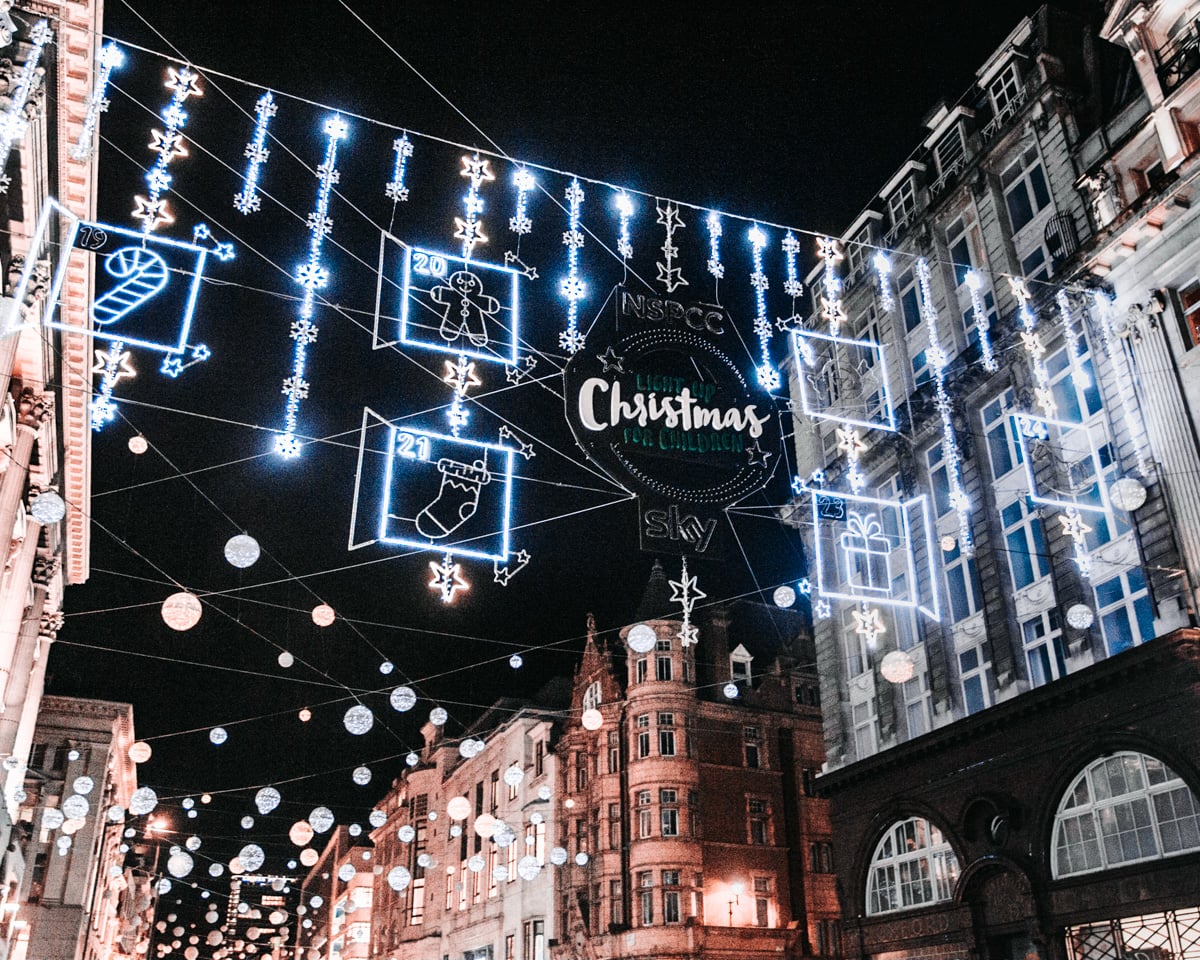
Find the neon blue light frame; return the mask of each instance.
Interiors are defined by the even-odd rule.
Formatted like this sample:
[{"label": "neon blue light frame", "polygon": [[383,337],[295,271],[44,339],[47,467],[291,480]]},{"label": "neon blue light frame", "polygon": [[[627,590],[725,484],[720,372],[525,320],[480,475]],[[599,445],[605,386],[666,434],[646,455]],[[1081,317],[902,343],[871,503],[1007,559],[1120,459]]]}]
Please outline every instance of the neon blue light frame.
[{"label": "neon blue light frame", "polygon": [[[1021,447],[1023,469],[1027,483],[1029,499],[1037,504],[1060,509],[1072,509],[1108,516],[1112,513],[1108,502],[1107,485],[1103,480],[1105,467],[1101,461],[1094,433],[1098,431],[1103,433],[1105,442],[1110,442],[1106,429],[1102,423],[1089,424],[1053,419],[1034,414],[1011,412],[1009,416],[1014,433]],[[1092,465],[1093,487],[1098,491],[1098,500],[1074,499],[1068,494],[1057,491],[1046,493],[1041,491],[1033,472],[1031,438],[1022,427],[1022,420],[1039,426],[1047,433],[1045,442],[1059,447],[1060,451],[1065,447],[1062,434],[1082,432],[1087,438],[1088,448],[1083,457],[1071,458],[1069,462],[1073,464],[1090,457]]]},{"label": "neon blue light frame", "polygon": [[[375,333],[373,348],[378,349],[399,343],[455,357],[461,355],[510,366],[517,362],[519,345],[519,322],[520,316],[519,279],[525,274],[513,268],[407,243],[383,231],[381,239],[375,314]],[[499,300],[498,315],[507,315],[507,322],[496,322],[488,327],[506,332],[507,339],[490,341],[496,344],[494,351],[475,346],[465,336],[446,342],[420,337],[414,331],[421,330],[411,313],[412,307],[421,303],[414,298],[415,292],[423,289],[413,285],[418,272],[414,267],[414,260],[422,256],[431,264],[435,259],[445,265],[441,272],[429,274],[431,281],[444,280],[459,270],[465,270],[480,278],[485,294]],[[384,311],[385,296],[393,295],[384,287],[397,284],[396,278],[389,275],[394,267],[394,260],[389,264],[389,244],[400,248],[399,289],[393,293],[399,300],[398,316]],[[383,320],[399,323],[399,341],[380,336],[380,325]],[[495,274],[501,275],[500,289],[487,290],[486,277]]]},{"label": "neon blue light frame", "polygon": [[[922,494],[903,501],[891,501],[841,491],[813,490],[811,497],[812,518],[814,529],[814,564],[816,572],[815,590],[821,597],[912,609],[916,609],[931,620],[940,621],[940,607],[937,587],[931,582],[926,584],[918,578],[914,537],[924,536],[926,555],[932,565],[933,535],[927,496]],[[823,499],[843,502],[845,515],[852,513],[848,505],[856,504],[878,509],[891,509],[896,512],[897,526],[903,539],[902,544],[891,552],[903,552],[911,599],[899,599],[879,590],[865,589],[860,593],[847,590],[841,577],[835,575],[834,583],[829,582],[829,573],[843,570],[840,557],[830,558],[825,555],[824,533],[828,531],[835,538],[839,535],[832,527],[845,528],[846,520],[832,520],[821,515],[819,503]],[[929,591],[926,598],[920,597],[926,585]],[[910,515],[918,512],[917,523]]]},{"label": "neon blue light frame", "polygon": [[[869,340],[861,340],[809,330],[792,329],[792,348],[800,389],[803,412],[814,419],[825,420],[888,432],[895,432],[897,428],[894,403],[890,388],[885,346]],[[880,389],[882,393],[886,418],[884,422],[851,418],[837,415],[814,408],[809,393],[809,389],[804,372],[813,366],[806,358],[802,344],[812,340],[823,341],[832,345],[835,350],[838,344],[850,348],[869,350],[876,355],[879,368]]]}]

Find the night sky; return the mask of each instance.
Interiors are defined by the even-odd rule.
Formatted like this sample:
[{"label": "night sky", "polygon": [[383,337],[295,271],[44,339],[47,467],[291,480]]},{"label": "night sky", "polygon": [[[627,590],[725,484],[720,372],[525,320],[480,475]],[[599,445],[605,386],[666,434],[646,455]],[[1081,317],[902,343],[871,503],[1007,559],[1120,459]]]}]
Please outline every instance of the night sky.
[{"label": "night sky", "polygon": [[[174,830],[204,837],[196,879],[208,884],[205,856],[227,861],[244,841],[262,842],[276,871],[293,855],[286,828],[323,802],[345,822],[361,822],[392,780],[432,705],[446,706],[455,735],[499,695],[531,696],[549,678],[573,669],[589,610],[606,631],[630,622],[654,558],[637,550],[635,506],[581,457],[562,419],[561,383],[549,356],[514,390],[495,368],[485,371],[486,408],[473,410],[472,429],[494,441],[498,423],[511,422],[537,455],[517,465],[514,543],[533,557],[507,588],[493,584],[491,564],[464,560],[472,590],[450,607],[426,588],[430,558],[387,546],[347,551],[362,408],[445,429],[441,357],[371,347],[380,231],[453,250],[453,216],[462,215],[458,149],[417,137],[417,132],[486,149],[490,145],[413,71],[418,71],[511,157],[641,192],[633,225],[634,271],[651,278],[662,237],[651,197],[664,197],[809,231],[841,231],[924,136],[921,120],[941,97],[954,102],[982,61],[1037,3],[754,3],[708,8],[684,4],[350,4],[413,67],[408,67],[340,3],[179,3],[109,0],[104,28],[114,39],[187,59],[202,73],[205,97],[187,102],[189,156],[175,161],[169,202],[176,222],[158,233],[184,240],[201,220],[238,250],[234,262],[208,265],[193,332],[214,354],[173,381],[156,373],[160,356],[135,350],[136,379],[118,386],[119,417],[94,439],[92,579],[66,592],[67,623],[52,653],[47,691],[133,702],[137,733],[155,749],[139,776],[162,796]],[[270,452],[283,407],[299,287],[289,275],[305,257],[327,106],[348,112],[325,261],[333,276],[319,304],[299,432],[318,441],[287,462]],[[101,126],[100,219],[128,227],[156,113],[168,102],[162,57],[130,47]],[[792,474],[784,461],[768,489],[746,502],[765,518],[739,514],[730,556],[693,565],[709,603],[743,595],[768,600],[775,586],[804,572],[798,536],[769,519]],[[545,195],[532,194],[523,257],[540,271],[523,314],[527,339],[556,360],[566,305],[553,289],[565,271],[565,214]],[[247,217],[233,210],[260,87],[277,91],[262,211]],[[719,292],[752,347],[747,223],[728,218],[725,239],[727,274]],[[491,246],[476,256],[496,260],[511,246],[512,166],[493,160],[498,179],[483,189]],[[585,327],[623,271],[590,235],[580,259],[592,291],[580,310]],[[688,209],[679,243],[695,297],[711,296],[703,215]],[[383,195],[398,127],[413,131],[409,203],[394,205]],[[184,634],[165,627],[158,606],[181,585],[206,601],[201,624]],[[614,247],[617,225],[608,188],[585,183],[584,225]],[[262,543],[263,558],[243,572],[223,560],[224,541],[245,530]],[[284,804],[247,831],[237,826],[262,784],[279,786]],[[772,315],[786,315],[779,228],[771,229]],[[375,729],[352,738],[341,719],[357,698],[375,711]],[[407,679],[423,697],[411,714],[392,711],[386,693]],[[321,601],[338,610],[337,624],[318,630],[309,613]],[[215,799],[188,821],[179,801],[209,792]],[[539,181],[560,203],[568,178],[538,172]],[[362,763],[374,772],[369,786],[354,785],[350,772]],[[140,432],[152,447],[139,457],[126,444]],[[812,266],[812,241],[804,237],[801,276]],[[223,746],[208,742],[213,726],[229,731]]]}]

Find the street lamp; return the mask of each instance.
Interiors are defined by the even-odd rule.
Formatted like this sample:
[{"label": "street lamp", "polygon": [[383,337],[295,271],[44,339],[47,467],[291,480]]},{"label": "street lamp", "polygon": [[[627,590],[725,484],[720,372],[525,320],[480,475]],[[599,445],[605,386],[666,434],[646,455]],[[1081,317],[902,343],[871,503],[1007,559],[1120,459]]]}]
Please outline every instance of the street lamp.
[{"label": "street lamp", "polygon": [[744,890],[744,884],[740,881],[736,881],[731,886],[731,891],[734,895],[734,899],[728,901],[729,921],[729,926],[733,927],[733,909],[735,904],[740,905],[740,895]]}]

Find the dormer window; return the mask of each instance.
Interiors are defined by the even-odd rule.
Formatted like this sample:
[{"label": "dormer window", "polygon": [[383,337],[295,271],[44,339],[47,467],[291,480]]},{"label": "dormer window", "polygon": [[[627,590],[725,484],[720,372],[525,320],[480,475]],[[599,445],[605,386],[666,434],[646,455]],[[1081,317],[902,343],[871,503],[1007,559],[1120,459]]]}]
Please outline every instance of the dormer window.
[{"label": "dormer window", "polygon": [[994,115],[998,120],[1002,118],[1007,119],[1024,98],[1024,90],[1019,76],[1018,62],[1014,60],[1002,69],[992,81],[987,90],[993,106]]},{"label": "dormer window", "polygon": [[735,683],[750,682],[752,674],[751,666],[753,657],[740,643],[730,655],[730,666],[731,678]]},{"label": "dormer window", "polygon": [[888,199],[888,207],[894,229],[908,224],[916,210],[916,188],[914,179],[910,177],[902,181]]},{"label": "dormer window", "polygon": [[596,680],[588,686],[583,696],[582,705],[583,710],[595,709],[598,708],[602,700],[602,693],[600,680]]},{"label": "dormer window", "polygon": [[956,125],[946,133],[934,144],[933,153],[940,180],[945,180],[957,174],[965,163],[965,145],[961,123]]}]

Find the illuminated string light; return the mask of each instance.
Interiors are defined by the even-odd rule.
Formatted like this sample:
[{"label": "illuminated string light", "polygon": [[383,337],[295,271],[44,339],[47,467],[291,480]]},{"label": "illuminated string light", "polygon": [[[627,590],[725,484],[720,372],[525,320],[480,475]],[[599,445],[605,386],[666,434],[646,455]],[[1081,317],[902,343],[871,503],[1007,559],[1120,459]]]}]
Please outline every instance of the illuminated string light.
[{"label": "illuminated string light", "polygon": [[618,252],[623,260],[627,260],[633,256],[633,249],[630,236],[630,221],[635,209],[631,199],[625,191],[621,191],[616,197],[615,202],[619,217],[619,233],[617,247]]},{"label": "illuminated string light", "polygon": [[771,363],[769,347],[772,330],[771,324],[767,316],[766,291],[770,284],[763,270],[762,254],[768,242],[765,232],[755,223],[747,233],[751,244],[753,270],[750,275],[750,281],[755,291],[756,313],[753,328],[759,339],[761,355],[761,363],[757,370],[758,381],[763,388],[769,391],[778,389],[781,383],[779,373]]},{"label": "illuminated string light", "polygon": [[877,251],[872,258],[873,267],[875,271],[879,293],[879,306],[885,312],[891,313],[895,305],[895,299],[892,287],[892,263],[883,251]]},{"label": "illuminated string light", "polygon": [[73,160],[83,161],[89,158],[94,150],[94,136],[100,113],[108,112],[109,102],[106,95],[111,78],[112,71],[123,66],[125,61],[125,55],[115,42],[110,41],[101,48],[97,56],[99,70],[87,103],[86,113],[80,134],[75,144],[70,148],[69,153]]},{"label": "illuminated string light", "polygon": [[960,464],[962,457],[954,428],[951,402],[945,386],[945,370],[951,358],[941,345],[938,329],[938,314],[932,295],[928,263],[923,257],[917,260],[916,269],[920,293],[919,311],[927,327],[929,340],[928,357],[934,372],[936,389],[935,404],[941,418],[943,430],[941,450],[948,481],[950,506],[956,511],[959,525],[959,544],[963,556],[970,557],[975,553],[970,521],[970,501],[963,488]]},{"label": "illuminated string light", "polygon": [[115,387],[122,379],[134,377],[136,373],[131,363],[131,353],[125,349],[125,344],[118,340],[109,342],[107,349],[95,349],[96,362],[92,369],[93,374],[98,374],[101,378],[90,407],[90,422],[92,430],[97,432],[115,419],[116,405],[112,399]]},{"label": "illuminated string light", "polygon": [[327,216],[333,186],[341,179],[336,167],[338,143],[348,134],[348,126],[338,113],[326,119],[323,130],[328,139],[323,163],[317,168],[318,186],[315,208],[307,220],[310,235],[308,258],[298,269],[295,278],[304,291],[299,310],[299,319],[292,324],[290,335],[294,342],[291,375],[283,380],[282,392],[286,397],[284,432],[276,436],[275,451],[286,458],[296,457],[300,451],[300,442],[296,434],[299,407],[301,402],[308,397],[310,385],[304,378],[308,348],[316,339],[319,330],[312,322],[314,311],[316,291],[327,286],[331,275],[321,260],[324,239],[332,230],[332,220]]},{"label": "illuminated string light", "polygon": [[1093,311],[1099,324],[1103,346],[1116,382],[1121,415],[1127,433],[1133,444],[1139,474],[1148,479],[1153,471],[1146,445],[1144,429],[1137,421],[1135,414],[1137,404],[1135,386],[1128,362],[1112,324],[1113,302],[1103,291],[1093,291],[1092,296]]},{"label": "illuminated string light", "polygon": [[584,346],[585,338],[577,329],[579,301],[586,297],[587,287],[579,275],[579,253],[584,243],[584,235],[580,228],[580,212],[585,195],[576,177],[564,192],[568,205],[568,230],[563,233],[563,242],[568,252],[568,274],[560,283],[560,289],[568,304],[566,329],[559,335],[559,346],[570,354],[576,353]]},{"label": "illuminated string light", "polygon": [[413,145],[405,131],[401,136],[393,141],[393,148],[395,156],[392,177],[390,181],[385,185],[385,195],[394,202],[408,201],[409,189],[406,185],[407,161],[413,154]]},{"label": "illuminated string light", "polygon": [[509,229],[520,237],[529,234],[532,228],[531,218],[527,215],[528,199],[529,194],[537,185],[537,181],[527,167],[519,167],[515,173],[513,181],[517,188],[517,196],[514,216],[509,219]]},{"label": "illuminated string light", "polygon": [[261,165],[266,163],[269,153],[266,143],[270,121],[278,110],[272,93],[268,90],[258,100],[255,107],[256,121],[251,141],[247,143],[244,154],[248,161],[244,181],[244,188],[234,196],[234,208],[246,215],[260,209],[261,199],[257,192]]},{"label": "illuminated string light", "polygon": [[477,153],[472,156],[461,156],[462,168],[459,175],[469,179],[469,190],[463,197],[464,211],[464,218],[455,218],[456,230],[453,237],[462,241],[463,259],[469,261],[476,245],[488,243],[488,237],[483,231],[483,224],[478,218],[486,206],[478,190],[484,182],[494,181],[495,177],[490,168],[490,161]]},{"label": "illuminated string light", "polygon": [[1081,389],[1091,385],[1091,378],[1083,366],[1083,348],[1081,344],[1081,334],[1076,332],[1072,307],[1068,296],[1065,290],[1060,288],[1056,294],[1056,301],[1071,362],[1072,375],[1076,383]]},{"label": "illuminated string light", "polygon": [[157,154],[156,162],[145,177],[148,189],[147,196],[136,195],[132,217],[141,222],[142,233],[148,235],[161,225],[173,222],[162,194],[169,190],[173,177],[166,171],[175,158],[188,156],[181,132],[189,117],[182,107],[189,97],[202,95],[199,85],[199,75],[186,66],[180,69],[169,67],[165,87],[173,92],[171,101],[159,114],[165,125],[165,130],[151,129],[152,140],[148,148]]},{"label": "illuminated string light", "polygon": [[798,278],[797,265],[797,255],[801,245],[790,229],[781,243],[785,255],[786,277],[783,287],[785,294],[794,299],[800,297],[803,291],[803,285]]},{"label": "illuminated string light", "polygon": [[698,630],[691,622],[690,618],[696,602],[707,597],[707,594],[698,588],[698,580],[696,576],[688,576],[687,561],[686,555],[682,560],[682,564],[680,580],[667,582],[673,591],[669,602],[682,604],[682,623],[677,635],[681,641],[681,646],[685,648],[698,642]]},{"label": "illuminated string light", "polygon": [[824,294],[821,298],[821,315],[829,324],[831,333],[835,336],[840,335],[841,325],[846,321],[847,316],[840,298],[842,283],[837,274],[837,264],[844,259],[840,244],[836,239],[821,236],[818,240],[818,254],[824,264],[822,282]]},{"label": "illuminated string light", "polygon": [[681,268],[675,266],[674,261],[678,254],[678,250],[673,241],[675,231],[686,226],[679,214],[679,208],[668,200],[665,207],[656,205],[657,213],[657,223],[665,227],[665,241],[661,249],[664,260],[657,263],[657,280],[665,286],[669,294],[679,287],[688,285],[688,281],[682,277]]},{"label": "illuminated string light", "polygon": [[[39,76],[40,62],[45,46],[53,40],[53,33],[44,18],[35,24],[30,33],[31,49],[19,73],[11,95],[10,105],[0,119],[0,171],[6,170],[9,155],[13,147],[21,142],[28,127],[25,109]],[[7,174],[0,173],[0,192],[6,192],[11,179]]]},{"label": "illuminated string light", "polygon": [[706,219],[706,223],[708,231],[710,256],[707,262],[707,271],[718,281],[724,277],[724,266],[721,260],[720,249],[720,242],[723,232],[723,228],[720,216],[714,211],[710,211]]},{"label": "illuminated string light", "polygon": [[[1030,304],[1031,296],[1024,278],[1008,277],[1010,289],[1019,306],[1018,314],[1022,327],[1021,338],[1023,347],[1029,359],[1035,379],[1034,400],[1047,420],[1056,420],[1057,409],[1051,386],[1050,375],[1044,361],[1046,348],[1037,331],[1037,317]],[[1062,525],[1062,532],[1072,540],[1074,559],[1081,576],[1085,579],[1090,579],[1091,562],[1087,552],[1086,533],[1091,531],[1084,523],[1077,509],[1068,505],[1059,520]]]},{"label": "illuminated string light", "polygon": [[990,325],[982,293],[983,285],[983,280],[980,274],[973,269],[966,273],[965,281],[969,289],[972,305],[972,314],[980,345],[982,360],[985,369],[990,372],[998,371],[998,364],[995,358],[990,339],[989,329]]}]

